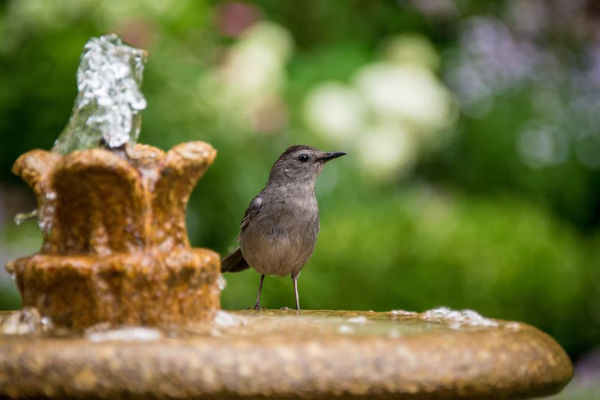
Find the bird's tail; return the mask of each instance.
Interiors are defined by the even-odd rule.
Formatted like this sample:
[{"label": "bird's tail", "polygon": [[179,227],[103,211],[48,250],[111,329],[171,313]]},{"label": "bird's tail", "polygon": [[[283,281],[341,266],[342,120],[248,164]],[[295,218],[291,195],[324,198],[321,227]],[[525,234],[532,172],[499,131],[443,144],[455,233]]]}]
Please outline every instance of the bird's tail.
[{"label": "bird's tail", "polygon": [[239,247],[221,261],[221,272],[238,272],[249,268],[248,264],[244,258],[241,251]]}]

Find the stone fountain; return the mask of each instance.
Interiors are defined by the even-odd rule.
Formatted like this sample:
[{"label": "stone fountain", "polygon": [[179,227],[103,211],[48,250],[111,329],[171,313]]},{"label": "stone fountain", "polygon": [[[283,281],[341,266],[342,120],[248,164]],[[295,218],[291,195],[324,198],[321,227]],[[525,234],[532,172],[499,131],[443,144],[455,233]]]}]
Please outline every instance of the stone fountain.
[{"label": "stone fountain", "polygon": [[45,241],[38,254],[9,262],[7,269],[14,275],[23,299],[23,310],[0,313],[0,398],[95,398],[172,399],[245,398],[294,398],[517,399],[556,393],[567,384],[573,374],[570,359],[551,337],[526,324],[487,319],[472,311],[441,308],[421,313],[400,311],[380,312],[320,311],[220,311],[219,295],[222,287],[219,256],[210,250],[190,248],[184,218],[187,201],[195,184],[215,158],[217,152],[206,142],[183,143],[166,152],[136,142],[140,127],[139,111],[146,107],[140,88],[145,52],[123,44],[115,35],[108,35],[86,43],[78,73],[78,96],[71,119],[51,151],[33,150],[19,157],[13,169],[34,191],[38,204],[37,217]]},{"label": "stone fountain", "polygon": [[143,68],[144,52],[125,45],[113,34],[86,43],[78,73],[79,94],[69,123],[55,144],[53,151],[33,150],[21,156],[14,164],[13,171],[24,179],[36,195],[44,242],[40,253],[10,262],[6,268],[15,276],[25,307],[34,307],[58,325],[80,330],[99,323],[155,325],[210,318],[219,307],[219,256],[211,250],[190,248],[185,225],[185,212],[188,199],[197,181],[217,155],[208,143],[190,142],[176,146],[166,153],[157,148],[134,143],[139,131],[139,111],[146,106],[139,88]]}]

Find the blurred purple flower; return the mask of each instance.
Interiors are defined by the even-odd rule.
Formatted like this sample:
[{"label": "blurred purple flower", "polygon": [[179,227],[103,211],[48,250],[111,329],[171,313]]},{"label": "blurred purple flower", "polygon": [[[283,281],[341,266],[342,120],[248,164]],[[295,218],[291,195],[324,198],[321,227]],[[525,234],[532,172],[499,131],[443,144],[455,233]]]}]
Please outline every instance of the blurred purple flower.
[{"label": "blurred purple flower", "polygon": [[596,43],[589,51],[589,58],[588,56],[589,61],[588,72],[589,78],[596,86],[600,86],[600,43]]},{"label": "blurred purple flower", "polygon": [[115,30],[121,38],[127,43],[141,49],[151,49],[156,41],[156,37],[157,29],[153,21],[142,19],[130,19],[125,21]]},{"label": "blurred purple flower", "polygon": [[581,385],[597,383],[600,378],[600,348],[581,357],[575,367],[576,373],[574,379],[577,385]]},{"label": "blurred purple flower", "polygon": [[449,74],[450,85],[456,90],[459,97],[467,106],[492,95],[496,92],[513,88],[524,80],[533,76],[539,68],[550,56],[533,43],[525,39],[515,37],[503,23],[493,17],[475,17],[468,20],[463,28],[459,41],[460,48],[456,62]]},{"label": "blurred purple flower", "polygon": [[[557,0],[546,2],[539,0],[514,0],[508,2],[504,19],[479,16],[469,18],[462,26],[457,50],[451,55],[445,75],[449,85],[458,97],[464,113],[472,117],[484,117],[493,107],[495,101],[505,94],[525,89],[522,94],[530,97],[533,111],[523,130],[515,135],[517,149],[526,165],[536,168],[559,164],[567,160],[572,150],[578,162],[589,168],[600,168],[600,157],[596,156],[600,150],[600,116],[597,112],[600,104],[600,28],[587,8],[589,4],[584,0]],[[555,41],[556,34],[571,39],[571,43],[577,43],[578,47],[568,46],[569,40]],[[552,129],[531,130],[531,125],[553,127]]]},{"label": "blurred purple flower", "polygon": [[261,18],[261,12],[257,7],[249,3],[229,1],[221,4],[217,10],[218,26],[220,32],[226,36],[237,37],[245,30]]},{"label": "blurred purple flower", "polygon": [[454,0],[411,0],[412,5],[424,14],[428,16],[435,17],[442,17],[453,16],[457,14],[458,10]]}]

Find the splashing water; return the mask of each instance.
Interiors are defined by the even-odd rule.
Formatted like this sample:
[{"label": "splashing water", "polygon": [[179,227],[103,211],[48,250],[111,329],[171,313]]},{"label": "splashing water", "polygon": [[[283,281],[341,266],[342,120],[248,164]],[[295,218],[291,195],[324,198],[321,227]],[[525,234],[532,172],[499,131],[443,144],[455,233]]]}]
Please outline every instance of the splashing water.
[{"label": "splashing water", "polygon": [[227,281],[226,280],[222,274],[219,274],[217,281],[217,284],[220,291],[221,289],[221,291],[225,289],[227,285]]},{"label": "splashing water", "polygon": [[368,322],[368,319],[364,316],[355,316],[357,317],[352,317],[347,320],[347,322],[357,324],[364,324]]},{"label": "splashing water", "polygon": [[338,327],[337,332],[343,334],[351,334],[355,331],[353,327],[343,324]]},{"label": "splashing water", "polygon": [[234,327],[244,325],[246,324],[246,320],[235,315],[224,311],[217,311],[214,320],[214,324],[219,327],[223,328],[228,327]]},{"label": "splashing water", "polygon": [[464,325],[469,326],[475,326],[494,327],[498,326],[498,322],[484,317],[472,310],[454,310],[447,307],[440,307],[420,313],[422,318],[429,321],[445,321],[450,323],[450,328],[457,329]]},{"label": "splashing water", "polygon": [[14,216],[14,220],[15,224],[19,226],[20,225],[27,220],[32,219],[38,217],[38,209],[35,209],[30,212],[26,213],[19,213]]},{"label": "splashing water", "polygon": [[163,338],[164,336],[162,332],[156,329],[147,327],[143,327],[125,327],[107,330],[90,331],[86,333],[87,339],[93,342],[101,342],[112,341],[131,342],[157,341]]},{"label": "splashing water", "polygon": [[135,143],[139,135],[141,120],[140,111],[146,108],[146,101],[140,89],[143,71],[147,53],[143,50],[125,45],[117,35],[109,34],[88,40],[83,49],[77,73],[77,81],[78,93],[69,122],[54,144],[53,151],[66,154],[75,150],[96,147],[103,143],[110,148],[120,147],[128,143]]},{"label": "splashing water", "polygon": [[13,313],[5,319],[0,320],[0,334],[7,335],[26,335],[46,333],[53,328],[53,324],[50,318],[42,316],[36,308],[29,308],[27,307],[19,311]]}]

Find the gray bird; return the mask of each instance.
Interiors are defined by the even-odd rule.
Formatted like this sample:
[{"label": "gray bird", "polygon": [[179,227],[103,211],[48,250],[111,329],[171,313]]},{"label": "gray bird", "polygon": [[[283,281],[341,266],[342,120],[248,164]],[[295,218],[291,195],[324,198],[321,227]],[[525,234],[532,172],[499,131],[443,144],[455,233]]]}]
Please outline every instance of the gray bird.
[{"label": "gray bird", "polygon": [[253,309],[260,309],[260,299],[265,274],[282,276],[290,274],[293,284],[297,310],[300,310],[297,282],[301,270],[313,253],[319,229],[319,214],[318,205],[314,192],[315,181],[326,163],[331,160],[347,154],[343,152],[325,152],[309,146],[295,145],[284,151],[272,167],[266,187],[252,200],[241,223],[241,231],[238,237],[240,246],[224,259],[221,267],[223,272],[237,272],[252,267],[261,274],[257,298]]}]

